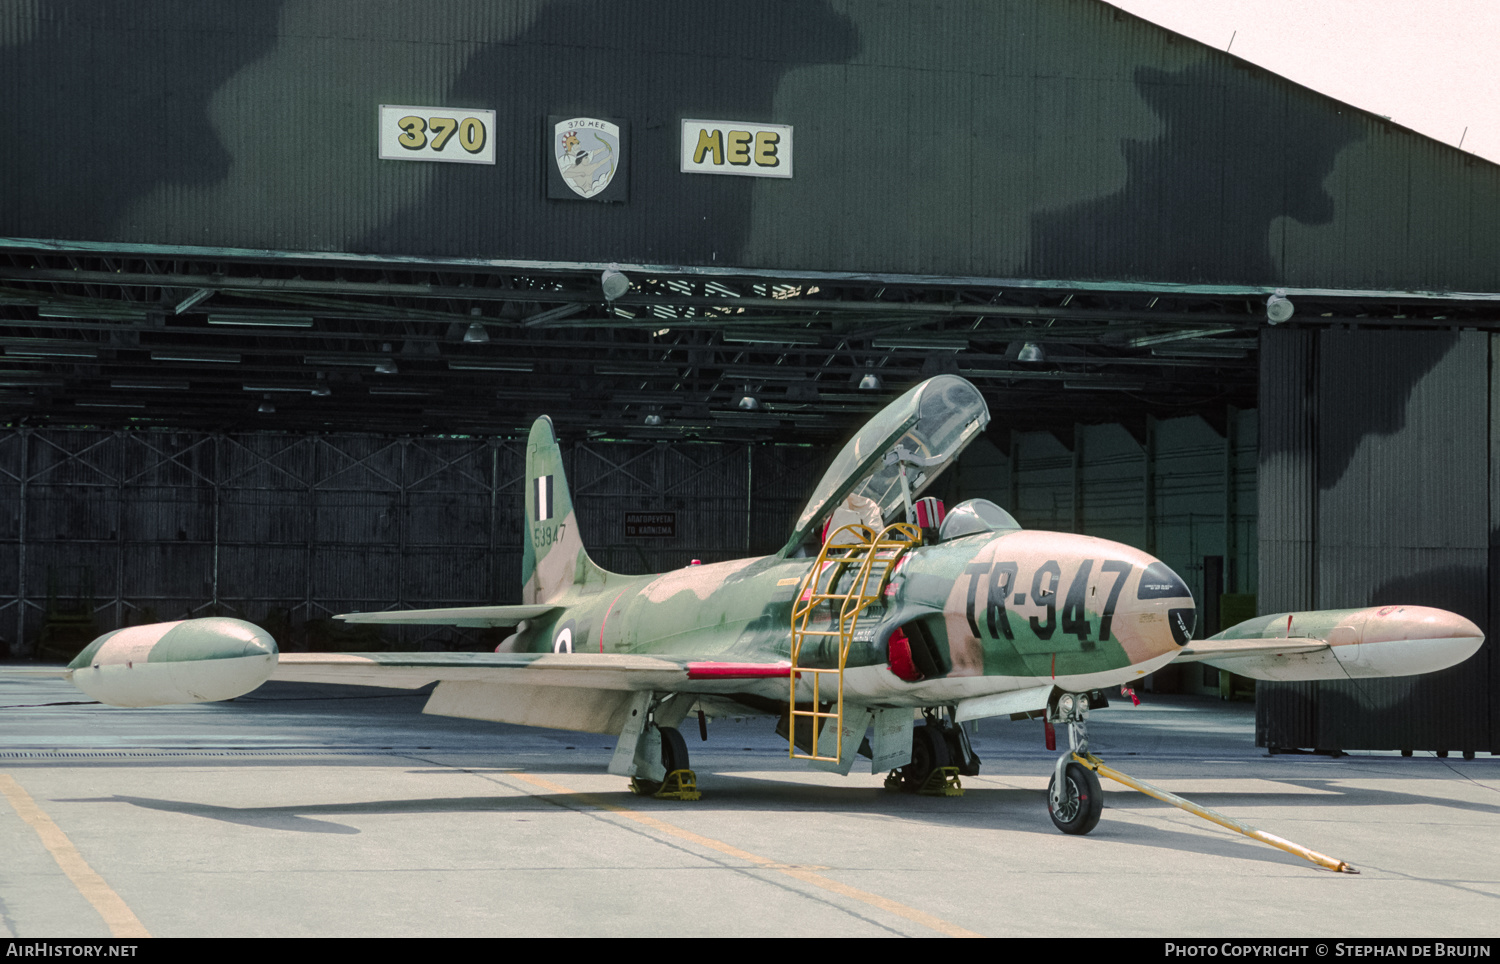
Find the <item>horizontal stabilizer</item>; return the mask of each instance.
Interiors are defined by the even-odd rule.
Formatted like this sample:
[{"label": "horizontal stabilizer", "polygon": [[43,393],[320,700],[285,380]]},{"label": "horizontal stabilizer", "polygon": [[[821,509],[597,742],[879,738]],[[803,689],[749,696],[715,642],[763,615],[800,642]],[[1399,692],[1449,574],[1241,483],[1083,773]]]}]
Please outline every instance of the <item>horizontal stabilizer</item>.
[{"label": "horizontal stabilizer", "polygon": [[1190,640],[1180,651],[1173,663],[1226,660],[1237,658],[1258,657],[1307,653],[1327,649],[1329,644],[1323,640],[1308,638],[1266,638],[1262,639],[1231,639]]},{"label": "horizontal stabilizer", "polygon": [[524,620],[536,618],[562,607],[551,605],[500,605],[339,614],[335,618],[349,623],[395,625],[443,625],[479,628],[513,626]]}]

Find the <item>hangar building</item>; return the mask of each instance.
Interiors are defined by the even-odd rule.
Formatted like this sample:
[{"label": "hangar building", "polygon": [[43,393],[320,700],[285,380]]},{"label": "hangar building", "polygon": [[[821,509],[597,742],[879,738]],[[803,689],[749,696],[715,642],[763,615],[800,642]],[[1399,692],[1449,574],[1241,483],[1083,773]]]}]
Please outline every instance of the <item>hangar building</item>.
[{"label": "hangar building", "polygon": [[[520,439],[533,417],[550,412],[566,442],[587,539],[605,565],[633,572],[774,549],[836,442],[882,402],[929,373],[959,372],[982,388],[996,419],[946,484],[949,499],[983,494],[1009,506],[1024,525],[1086,532],[1141,545],[1189,577],[1211,628],[1232,614],[1404,602],[1443,606],[1493,628],[1499,488],[1491,483],[1500,169],[1093,0],[934,3],[602,2],[371,4],[348,0],[106,3],[35,0],[0,7],[0,69],[13,144],[0,171],[0,639],[20,657],[122,624],[218,611],[263,622],[290,645],[357,646],[325,617],[345,609],[512,601],[518,591]],[[1494,642],[1462,668],[1414,680],[1261,686],[1258,740],[1272,747],[1494,750],[1500,742]]]}]

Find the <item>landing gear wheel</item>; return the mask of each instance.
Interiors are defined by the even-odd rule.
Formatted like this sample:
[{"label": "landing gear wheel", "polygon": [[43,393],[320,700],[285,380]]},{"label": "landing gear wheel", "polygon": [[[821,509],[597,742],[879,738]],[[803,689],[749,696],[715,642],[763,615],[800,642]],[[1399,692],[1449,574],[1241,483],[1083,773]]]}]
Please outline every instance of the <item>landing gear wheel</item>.
[{"label": "landing gear wheel", "polygon": [[[668,727],[657,727],[661,740],[662,762],[667,774],[677,770],[689,769],[689,755],[685,740],[676,728]],[[662,789],[663,781],[652,781],[637,777],[635,781],[643,795],[654,795]]]},{"label": "landing gear wheel", "polygon": [[922,788],[935,770],[951,765],[947,743],[940,728],[934,725],[924,725],[913,729],[913,746],[911,762],[900,770],[902,792],[915,793]]},{"label": "landing gear wheel", "polygon": [[974,752],[967,734],[960,724],[950,724],[943,729],[949,755],[950,765],[958,768],[958,772],[963,776],[976,776],[980,771],[980,760]]},{"label": "landing gear wheel", "polygon": [[1066,785],[1060,804],[1054,805],[1052,791],[1056,779],[1055,774],[1048,786],[1048,805],[1049,815],[1057,828],[1064,833],[1078,835],[1086,834],[1093,830],[1099,821],[1102,811],[1102,792],[1095,772],[1073,761],[1066,766]]}]

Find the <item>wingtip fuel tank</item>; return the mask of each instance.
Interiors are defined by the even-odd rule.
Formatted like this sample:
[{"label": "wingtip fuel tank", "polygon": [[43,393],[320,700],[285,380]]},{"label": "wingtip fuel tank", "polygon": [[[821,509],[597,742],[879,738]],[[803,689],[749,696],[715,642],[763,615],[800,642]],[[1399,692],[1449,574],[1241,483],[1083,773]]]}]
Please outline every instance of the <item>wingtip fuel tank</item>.
[{"label": "wingtip fuel tank", "polygon": [[1202,660],[1243,676],[1267,680],[1306,680],[1391,677],[1423,674],[1446,669],[1469,659],[1482,645],[1486,636],[1474,622],[1458,614],[1430,606],[1393,606],[1283,613],[1249,619],[1212,638],[1216,641],[1234,642],[1303,640],[1324,645],[1310,651],[1236,655],[1228,653]]},{"label": "wingtip fuel tank", "polygon": [[276,667],[279,656],[277,645],[269,632],[247,621],[225,617],[202,618],[129,627],[102,635],[85,648],[68,667],[74,684],[89,696],[109,705],[138,707],[228,700],[252,691],[268,679]]}]

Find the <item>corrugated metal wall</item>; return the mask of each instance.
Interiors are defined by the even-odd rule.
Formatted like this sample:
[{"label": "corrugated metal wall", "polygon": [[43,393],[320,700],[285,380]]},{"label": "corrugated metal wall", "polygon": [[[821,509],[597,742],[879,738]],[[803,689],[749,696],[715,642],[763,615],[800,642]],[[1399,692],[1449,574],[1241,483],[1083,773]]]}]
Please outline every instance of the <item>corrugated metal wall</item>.
[{"label": "corrugated metal wall", "polygon": [[[1491,335],[1479,332],[1329,331],[1316,332],[1269,331],[1262,337],[1261,560],[1260,612],[1392,604],[1432,605],[1461,613],[1489,631],[1493,601],[1491,460]],[[1492,639],[1470,662],[1440,673],[1399,679],[1264,685],[1258,688],[1258,743],[1269,746],[1353,749],[1471,750],[1500,748],[1495,731],[1495,643]]]},{"label": "corrugated metal wall", "polygon": [[[32,652],[49,624],[65,624],[80,608],[89,632],[219,611],[265,624],[292,648],[307,642],[308,625],[340,611],[519,602],[524,441],[358,436],[227,435],[10,429],[0,433],[0,637],[17,656]],[[620,572],[647,572],[777,550],[829,453],[809,446],[682,444],[672,446],[589,441],[563,446],[583,536],[597,562]],[[631,510],[674,513],[675,537],[627,536],[622,517]],[[401,630],[402,645],[477,634]]]},{"label": "corrugated metal wall", "polygon": [[[0,237],[319,252],[1073,280],[1500,291],[1500,168],[1330,99],[1094,0],[960,0],[946,4],[748,0],[732,4],[566,0],[523,4],[246,0],[226,6],[171,0],[0,5],[0,116],[17,135],[0,178]],[[551,114],[617,117],[627,122],[630,200],[616,205],[545,199],[543,118]],[[378,160],[375,121],[380,103],[496,110],[495,166]],[[795,127],[794,178],[708,177],[679,171],[680,119],[785,123]]]}]

